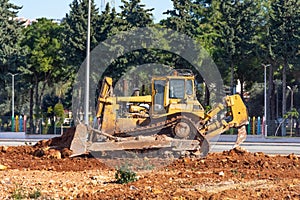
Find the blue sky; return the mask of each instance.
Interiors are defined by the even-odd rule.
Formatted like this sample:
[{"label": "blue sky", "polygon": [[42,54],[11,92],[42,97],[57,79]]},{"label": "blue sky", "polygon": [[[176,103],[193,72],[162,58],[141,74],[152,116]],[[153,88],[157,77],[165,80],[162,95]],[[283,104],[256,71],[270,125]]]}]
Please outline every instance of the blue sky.
[{"label": "blue sky", "polygon": [[[44,17],[52,19],[60,19],[64,17],[66,13],[68,13],[70,9],[69,5],[71,4],[73,0],[10,0],[10,2],[23,7],[19,12],[19,17],[24,17],[29,19],[33,19],[37,18]],[[172,4],[171,0],[141,0],[142,3],[146,5],[147,8],[156,8],[153,12],[155,21],[159,21],[161,19],[166,17],[161,14],[165,11],[172,8]],[[101,2],[110,2],[110,0],[94,0],[100,10]],[[117,9],[121,3],[121,0],[115,0],[115,4]]]}]

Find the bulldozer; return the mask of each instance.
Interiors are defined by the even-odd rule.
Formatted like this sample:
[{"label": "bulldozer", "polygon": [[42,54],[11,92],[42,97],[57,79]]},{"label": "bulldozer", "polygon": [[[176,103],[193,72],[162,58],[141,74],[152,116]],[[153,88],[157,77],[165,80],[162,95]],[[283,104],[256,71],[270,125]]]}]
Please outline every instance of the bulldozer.
[{"label": "bulldozer", "polygon": [[[177,69],[164,76],[152,77],[151,84],[151,95],[139,95],[138,90],[131,96],[115,96],[113,92],[113,81],[111,77],[106,77],[103,79],[97,101],[96,115],[97,123],[97,128],[92,127],[81,123],[76,126],[76,130],[70,147],[74,156],[89,152],[101,152],[125,150],[139,150],[158,149],[165,148],[180,152],[184,151],[197,152],[204,156],[208,154],[210,148],[209,139],[218,135],[232,128],[238,129],[238,136],[235,145],[237,146],[245,140],[246,136],[246,131],[245,126],[248,122],[248,116],[246,107],[239,94],[224,97],[224,102],[217,104],[207,112],[197,99],[196,92],[195,76],[191,70],[183,69]],[[219,112],[226,110],[225,119],[215,120]]]}]

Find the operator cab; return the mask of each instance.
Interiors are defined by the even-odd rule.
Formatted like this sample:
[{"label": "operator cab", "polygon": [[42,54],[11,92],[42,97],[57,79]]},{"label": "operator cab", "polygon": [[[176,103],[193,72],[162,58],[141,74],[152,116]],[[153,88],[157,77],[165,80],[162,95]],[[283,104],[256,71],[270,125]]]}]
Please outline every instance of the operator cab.
[{"label": "operator cab", "polygon": [[185,70],[173,70],[169,75],[162,77],[154,77],[152,81],[152,89],[153,107],[152,112],[158,114],[166,113],[166,110],[169,105],[173,103],[179,104],[181,102],[188,100],[194,100],[196,95],[195,96],[194,83],[194,76],[191,70]]}]

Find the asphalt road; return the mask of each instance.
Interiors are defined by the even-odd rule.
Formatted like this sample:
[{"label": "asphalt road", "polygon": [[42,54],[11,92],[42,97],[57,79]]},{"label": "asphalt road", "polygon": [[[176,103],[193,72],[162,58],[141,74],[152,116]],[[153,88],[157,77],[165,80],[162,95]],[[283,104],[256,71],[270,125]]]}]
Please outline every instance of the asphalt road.
[{"label": "asphalt road", "polygon": [[[244,143],[240,145],[240,146],[244,148],[250,152],[262,152],[266,154],[277,154],[286,155],[294,153],[295,154],[300,154],[300,144],[298,143],[272,143],[268,142],[266,143],[244,142]],[[211,152],[221,152],[225,150],[229,150],[233,148],[234,142],[220,142],[216,143],[211,143]]]}]

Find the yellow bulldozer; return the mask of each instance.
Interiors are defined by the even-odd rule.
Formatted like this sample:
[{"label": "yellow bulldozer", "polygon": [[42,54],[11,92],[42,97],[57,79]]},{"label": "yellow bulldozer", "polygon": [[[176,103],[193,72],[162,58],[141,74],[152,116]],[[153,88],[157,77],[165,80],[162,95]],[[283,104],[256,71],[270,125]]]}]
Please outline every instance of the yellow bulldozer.
[{"label": "yellow bulldozer", "polygon": [[[97,106],[96,115],[98,122],[98,128],[93,128],[84,124],[78,124],[70,148],[73,152],[73,156],[89,152],[98,151],[103,152],[121,150],[140,150],[168,148],[174,151],[185,151],[200,152],[201,156],[206,156],[209,151],[209,139],[218,135],[232,128],[238,128],[238,136],[236,141],[236,145],[242,143],[246,137],[246,131],[245,126],[248,122],[248,116],[246,107],[239,95],[226,96],[223,103],[219,103],[207,113],[196,97],[195,75],[189,70],[173,70],[169,75],[158,77],[153,77],[151,83],[151,95],[146,95],[140,96],[137,91],[134,96],[125,96],[121,97],[113,95],[113,80],[109,77],[104,77],[97,101]],[[215,120],[219,112],[226,110],[226,115],[225,119]]]}]

